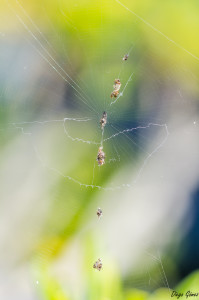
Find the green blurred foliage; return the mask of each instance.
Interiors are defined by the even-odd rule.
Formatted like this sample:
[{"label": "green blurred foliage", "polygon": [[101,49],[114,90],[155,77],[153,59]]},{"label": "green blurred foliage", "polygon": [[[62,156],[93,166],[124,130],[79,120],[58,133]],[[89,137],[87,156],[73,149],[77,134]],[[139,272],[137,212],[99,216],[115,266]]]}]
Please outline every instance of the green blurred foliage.
[{"label": "green blurred foliage", "polygon": [[[0,3],[2,15],[0,22],[2,30],[11,35],[23,35],[29,37],[25,29],[20,25],[16,15],[20,15],[22,6],[26,9],[27,13],[56,50],[55,60],[69,68],[70,63],[66,57],[66,53],[72,63],[72,75],[75,79],[80,78],[87,83],[87,87],[97,111],[102,111],[103,103],[99,100],[104,98],[104,94],[109,96],[113,79],[113,74],[117,74],[120,67],[120,56],[135,42],[135,49],[131,63],[127,65],[123,81],[125,82],[133,69],[137,72],[137,76],[126,93],[126,106],[120,105],[118,111],[124,114],[128,112],[128,106],[132,101],[131,94],[135,98],[134,107],[135,114],[142,110],[141,106],[136,95],[144,84],[152,84],[147,81],[152,72],[156,78],[165,79],[169,71],[173,74],[173,80],[183,86],[195,96],[199,93],[198,86],[186,78],[185,74],[181,74],[181,69],[185,66],[189,65],[189,71],[199,77],[199,70],[194,59],[183,48],[197,56],[199,52],[198,32],[199,28],[199,6],[198,1],[167,1],[153,0],[125,1],[126,6],[180,45],[180,48],[166,39],[119,5],[116,1],[110,0],[93,1],[89,0],[62,0],[58,1],[50,0],[21,1],[7,0]],[[59,176],[56,181],[50,187],[48,193],[50,208],[42,233],[30,254],[32,266],[41,285],[41,298],[52,300],[63,300],[72,299],[51,274],[50,266],[60,254],[64,247],[70,243],[70,239],[78,232],[85,220],[86,212],[98,195],[98,190],[76,188],[76,184]],[[131,300],[160,299],[170,299],[168,289],[160,289],[150,296],[147,292],[134,289],[122,290],[122,279],[114,261],[107,255],[104,271],[97,273],[92,268],[92,263],[96,258],[93,239],[89,238],[85,243],[84,265],[85,295],[82,295],[82,299],[118,300],[123,299]],[[72,148],[65,159],[65,154],[68,144],[64,145],[59,129],[53,128],[50,133],[55,139],[56,147],[50,149],[48,155],[55,158],[57,149],[61,149],[57,162],[61,165],[63,173],[65,169],[63,162],[70,164],[70,176],[84,178],[86,183],[92,172],[87,166],[91,156],[82,145],[76,148]],[[16,105],[9,105],[15,100],[1,96],[1,102],[0,121],[2,126],[6,126],[17,112],[19,120],[25,111],[20,111],[24,103]],[[199,280],[198,273],[194,273],[178,286],[177,290],[185,292],[190,289],[197,289]],[[99,176],[99,185],[105,185],[117,169],[111,166],[106,169],[105,177],[103,171]],[[34,120],[41,103],[27,103],[26,113],[30,108],[28,119]],[[5,132],[0,140],[2,152],[6,144],[21,133],[14,134]],[[95,136],[95,132],[89,126],[84,128],[87,134]],[[96,156],[96,147],[92,147],[92,161]],[[104,73],[105,65],[109,65],[110,73]],[[42,266],[38,263],[39,255],[43,255]],[[5,82],[1,79],[0,86],[3,92]],[[79,153],[78,160],[74,159],[75,150]],[[44,154],[47,147],[45,141],[42,147]],[[27,24],[31,24],[30,19],[26,17]],[[143,74],[147,74],[146,79],[141,79]],[[6,22],[12,15],[12,22]],[[47,253],[45,249],[52,249]],[[46,105],[41,110],[45,111]],[[90,74],[94,69],[94,75]],[[47,133],[44,131],[45,138]],[[111,150],[107,148],[107,152]]]}]

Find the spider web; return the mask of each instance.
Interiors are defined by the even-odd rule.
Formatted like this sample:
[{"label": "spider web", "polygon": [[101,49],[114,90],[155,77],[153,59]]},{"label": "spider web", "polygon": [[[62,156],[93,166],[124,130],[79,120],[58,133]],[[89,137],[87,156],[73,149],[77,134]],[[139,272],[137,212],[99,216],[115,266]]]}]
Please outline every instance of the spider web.
[{"label": "spider web", "polygon": [[[124,52],[119,51],[121,56],[117,58],[116,66],[120,65],[118,69],[121,77],[124,83],[121,91],[118,97],[114,100],[108,100],[110,93],[115,71],[108,71],[104,72],[103,67],[104,53],[100,56],[101,63],[95,75],[96,79],[96,83],[89,81],[91,96],[86,92],[79,82],[73,80],[69,74],[54,57],[51,51],[52,46],[38,27],[20,3],[16,0],[15,4],[19,10],[19,12],[8,2],[9,7],[12,11],[28,35],[28,41],[39,56],[48,66],[53,71],[66,83],[74,94],[74,98],[70,102],[70,106],[78,106],[73,113],[69,108],[67,115],[62,119],[56,119],[38,120],[18,122],[11,122],[9,125],[21,131],[23,135],[31,137],[35,135],[31,131],[31,125],[39,130],[39,126],[46,127],[48,131],[50,126],[60,124],[64,134],[63,140],[68,137],[67,148],[73,148],[73,143],[69,142],[88,144],[87,148],[83,144],[84,151],[88,153],[91,158],[90,169],[88,173],[88,179],[84,180],[77,174],[73,176],[66,174],[55,166],[50,162],[44,162],[43,157],[47,154],[41,155],[36,141],[32,138],[34,151],[37,157],[47,169],[52,170],[60,174],[65,178],[85,187],[113,189],[125,186],[130,187],[136,182],[148,160],[166,142],[168,135],[168,129],[166,124],[151,121],[147,122],[147,118],[143,120],[135,117],[136,110],[134,108],[134,103],[125,103],[124,97],[129,84],[132,82],[134,73],[129,66],[130,72],[125,72],[125,68],[130,62],[122,62],[121,55],[128,52],[130,54],[134,46],[130,46],[130,48]],[[134,181],[129,183],[110,187],[105,187],[100,184],[101,180],[110,169],[109,164],[114,162],[112,173],[115,171],[115,166],[126,164],[135,156],[139,149],[144,153],[144,157],[143,162],[140,162],[140,168]],[[99,146],[107,144],[107,165],[103,166],[103,170],[95,168],[96,162],[96,157]],[[155,147],[151,150],[147,150],[148,138],[156,132],[161,131],[161,137]],[[102,19],[99,31],[101,49],[111,47],[112,40],[103,40],[103,34],[105,30]],[[108,115],[108,123],[104,130],[103,134],[99,127],[99,120],[104,110]],[[80,112],[87,117],[75,117],[71,114],[79,114]],[[112,32],[111,24],[108,24],[108,31]],[[126,110],[131,109],[131,115],[127,115]],[[91,94],[94,90],[99,90],[96,95]],[[92,54],[87,54],[86,59],[89,60]],[[60,10],[61,14],[65,15],[61,6]],[[91,149],[90,145],[95,145],[96,147]],[[95,128],[90,134],[90,128]],[[112,59],[112,64],[116,62]],[[96,53],[96,47],[93,54]],[[129,141],[128,145],[125,140]],[[124,145],[123,149],[121,145]]]}]

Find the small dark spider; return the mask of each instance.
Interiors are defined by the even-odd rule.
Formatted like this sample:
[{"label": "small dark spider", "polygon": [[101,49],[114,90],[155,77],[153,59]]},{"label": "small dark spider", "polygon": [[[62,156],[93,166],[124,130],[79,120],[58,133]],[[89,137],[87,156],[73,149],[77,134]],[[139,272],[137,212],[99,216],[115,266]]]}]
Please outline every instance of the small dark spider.
[{"label": "small dark spider", "polygon": [[100,120],[101,129],[105,129],[104,128],[107,122],[107,113],[104,111],[102,115],[102,118]]},{"label": "small dark spider", "polygon": [[100,258],[94,263],[93,268],[98,270],[99,272],[102,268],[102,262]]}]

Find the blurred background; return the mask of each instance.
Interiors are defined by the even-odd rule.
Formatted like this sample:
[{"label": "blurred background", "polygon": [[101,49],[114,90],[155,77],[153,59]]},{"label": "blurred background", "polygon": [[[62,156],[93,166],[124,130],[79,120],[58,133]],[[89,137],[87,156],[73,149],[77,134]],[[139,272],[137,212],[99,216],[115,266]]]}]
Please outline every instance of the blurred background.
[{"label": "blurred background", "polygon": [[[170,299],[172,290],[184,293],[188,291],[199,292],[199,220],[199,104],[198,100],[199,94],[199,1],[121,0],[72,0],[2,0],[0,6],[0,222],[0,300],[28,300],[49,299],[53,300],[84,299],[100,300],[119,299]],[[96,159],[102,136],[99,122],[103,112],[107,111],[107,124],[104,129],[103,148],[106,155],[106,163],[99,168]],[[121,80],[121,93],[115,103],[110,97],[116,77]],[[100,272],[92,268],[98,258],[102,258],[103,268]],[[103,210],[103,216],[98,220],[96,213],[98,206]],[[127,61],[122,60],[125,54],[130,54]]]}]

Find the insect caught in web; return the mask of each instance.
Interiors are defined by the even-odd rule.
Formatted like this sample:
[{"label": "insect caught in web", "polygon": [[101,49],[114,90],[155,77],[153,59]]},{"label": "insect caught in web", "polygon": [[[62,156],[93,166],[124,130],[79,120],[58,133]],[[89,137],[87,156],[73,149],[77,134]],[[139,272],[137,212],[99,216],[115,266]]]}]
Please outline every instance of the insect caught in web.
[{"label": "insect caught in web", "polygon": [[97,156],[98,165],[100,166],[104,164],[105,164],[105,153],[103,151],[103,147],[102,146],[100,147],[99,148]]},{"label": "insect caught in web", "polygon": [[111,94],[111,98],[114,98],[112,97],[117,98],[118,94],[119,96],[119,91],[113,91]]},{"label": "insect caught in web", "polygon": [[99,272],[102,268],[102,262],[100,258],[94,263],[93,268],[98,270]]},{"label": "insect caught in web", "polygon": [[107,122],[107,113],[104,111],[102,115],[102,118],[100,120],[101,129],[103,130]]},{"label": "insect caught in web", "polygon": [[111,94],[111,98],[117,98],[118,94],[119,96],[119,92],[121,85],[121,83],[119,79],[115,79],[114,82],[113,88],[114,88],[113,92]]},{"label": "insect caught in web", "polygon": [[102,210],[99,208],[98,208],[96,213],[99,219],[100,217],[101,219],[102,214]]},{"label": "insect caught in web", "polygon": [[124,61],[128,61],[127,60],[129,56],[127,53],[126,56],[125,54],[122,60]]}]

